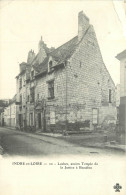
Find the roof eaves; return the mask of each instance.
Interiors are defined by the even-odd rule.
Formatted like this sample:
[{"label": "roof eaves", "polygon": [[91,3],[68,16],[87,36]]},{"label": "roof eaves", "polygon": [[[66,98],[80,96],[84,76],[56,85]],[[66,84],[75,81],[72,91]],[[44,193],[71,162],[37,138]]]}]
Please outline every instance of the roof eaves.
[{"label": "roof eaves", "polygon": [[26,72],[26,70],[24,70],[20,72],[15,78],[19,78],[18,77]]},{"label": "roof eaves", "polygon": [[47,70],[45,70],[35,75],[35,79],[36,78],[47,73]]},{"label": "roof eaves", "polygon": [[121,53],[117,54],[118,55],[114,58],[117,58],[119,60],[126,58],[126,50],[122,51]]}]

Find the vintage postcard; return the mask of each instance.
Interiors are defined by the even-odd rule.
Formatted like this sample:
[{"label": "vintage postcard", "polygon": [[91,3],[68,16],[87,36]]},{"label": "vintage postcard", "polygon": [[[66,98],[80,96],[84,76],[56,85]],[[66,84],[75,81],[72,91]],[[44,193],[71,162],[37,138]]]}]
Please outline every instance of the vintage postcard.
[{"label": "vintage postcard", "polygon": [[10,1],[2,0],[0,3],[0,194],[4,195],[112,195],[117,194],[126,195],[126,83],[126,2],[122,0],[80,1],[56,1],[52,0],[44,1],[40,0],[16,1],[17,0]]}]

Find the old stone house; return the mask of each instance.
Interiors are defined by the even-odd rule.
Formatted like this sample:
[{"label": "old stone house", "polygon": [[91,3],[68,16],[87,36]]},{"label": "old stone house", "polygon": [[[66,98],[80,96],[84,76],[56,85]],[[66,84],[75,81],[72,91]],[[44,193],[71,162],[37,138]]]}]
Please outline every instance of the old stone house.
[{"label": "old stone house", "polygon": [[[24,69],[20,73],[17,78],[18,97],[25,92],[25,99],[23,104],[25,104],[25,109],[20,114],[24,115],[24,119],[25,123],[22,125],[31,125],[36,127],[36,129],[42,129],[45,131],[55,130],[60,131],[65,129],[68,130],[79,130],[82,128],[87,127],[92,130],[98,126],[104,126],[116,122],[116,110],[115,89],[115,85],[103,61],[93,26],[90,24],[89,19],[82,11],[78,15],[78,35],[66,43],[56,49],[52,48],[48,49],[41,37],[39,44],[39,50],[36,56],[32,50],[28,53],[28,59]],[[22,78],[25,77],[25,86],[21,89],[19,89],[20,78]]]}]

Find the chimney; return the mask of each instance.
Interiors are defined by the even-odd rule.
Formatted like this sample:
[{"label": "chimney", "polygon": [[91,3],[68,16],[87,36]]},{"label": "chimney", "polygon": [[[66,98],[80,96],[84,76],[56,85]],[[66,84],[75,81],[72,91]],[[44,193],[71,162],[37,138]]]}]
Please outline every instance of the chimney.
[{"label": "chimney", "polygon": [[89,18],[82,12],[84,11],[82,11],[78,13],[78,41],[81,41],[82,38],[88,28],[90,24],[89,23]]},{"label": "chimney", "polygon": [[38,52],[42,47],[43,49],[43,45],[44,43],[42,37],[42,35],[38,45]]},{"label": "chimney", "polygon": [[32,64],[31,63],[35,57],[35,54],[33,50],[32,52],[32,48],[28,53],[27,62],[28,64]]}]

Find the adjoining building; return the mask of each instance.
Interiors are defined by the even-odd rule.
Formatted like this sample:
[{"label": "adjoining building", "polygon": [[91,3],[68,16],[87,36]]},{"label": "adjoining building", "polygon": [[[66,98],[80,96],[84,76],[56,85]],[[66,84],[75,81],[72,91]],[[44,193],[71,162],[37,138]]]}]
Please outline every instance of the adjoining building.
[{"label": "adjoining building", "polygon": [[42,36],[39,45],[39,50],[37,55],[31,50],[28,54],[27,64],[24,62],[20,64],[20,74],[16,77],[17,81],[17,98],[16,102],[18,107],[17,110],[17,127],[26,127],[31,126],[44,131],[50,131],[57,130],[55,131],[70,130],[79,130],[83,128],[87,128],[91,130],[96,129],[99,125],[102,129],[110,124],[116,124],[117,115],[115,91],[115,85],[103,61],[99,46],[93,26],[90,24],[89,19],[82,11],[78,15],[78,35],[56,49],[52,48],[48,48],[42,39]]},{"label": "adjoining building", "polygon": [[0,109],[0,126],[4,126],[4,108],[2,106]]},{"label": "adjoining building", "polygon": [[11,99],[13,100],[10,100],[9,104],[4,110],[4,124],[5,126],[16,127],[16,111],[17,113],[16,108],[16,103],[15,105],[16,99],[16,95]]},{"label": "adjoining building", "polygon": [[123,51],[116,56],[116,57],[120,62],[120,99],[119,114],[119,125],[121,136],[121,140],[119,141],[123,144],[125,144],[126,142],[126,50]]},{"label": "adjoining building", "polygon": [[8,99],[1,99],[0,102],[0,126],[4,126],[4,110],[8,105],[10,100]]}]

